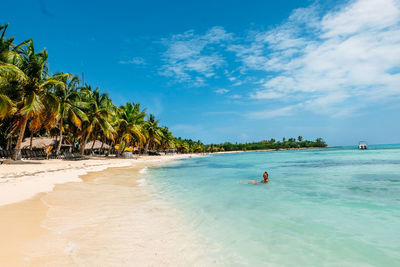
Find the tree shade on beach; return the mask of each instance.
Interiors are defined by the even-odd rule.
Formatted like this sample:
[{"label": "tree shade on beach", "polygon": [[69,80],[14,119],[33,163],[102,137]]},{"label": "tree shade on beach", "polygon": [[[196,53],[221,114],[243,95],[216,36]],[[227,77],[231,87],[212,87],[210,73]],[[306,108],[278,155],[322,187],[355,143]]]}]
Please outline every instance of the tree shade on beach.
[{"label": "tree shade on beach", "polygon": [[[107,93],[102,93],[99,88],[92,88],[90,84],[81,85],[79,77],[69,73],[56,73],[51,75],[48,66],[48,54],[46,50],[37,52],[31,39],[15,45],[14,38],[6,38],[7,25],[0,27],[0,148],[7,151],[13,150],[12,156],[14,160],[21,158],[21,145],[25,137],[30,137],[31,150],[33,137],[51,137],[55,138],[53,153],[59,155],[65,140],[69,145],[68,149],[79,151],[82,155],[88,150],[99,149],[108,148],[108,152],[114,148],[117,157],[126,151],[146,152],[151,151],[176,151],[181,153],[196,152],[211,152],[241,150],[279,149],[313,147],[325,147],[326,143],[320,137],[314,141],[305,141],[300,135],[297,139],[291,138],[278,143],[274,139],[254,143],[238,144],[226,143],[214,145],[205,145],[200,141],[196,141],[174,137],[167,127],[159,125],[159,120],[152,114],[148,114],[138,103],[128,102],[124,105],[117,107]],[[96,141],[100,141],[102,145],[95,147]],[[92,144],[91,149],[86,148],[88,143]]]}]

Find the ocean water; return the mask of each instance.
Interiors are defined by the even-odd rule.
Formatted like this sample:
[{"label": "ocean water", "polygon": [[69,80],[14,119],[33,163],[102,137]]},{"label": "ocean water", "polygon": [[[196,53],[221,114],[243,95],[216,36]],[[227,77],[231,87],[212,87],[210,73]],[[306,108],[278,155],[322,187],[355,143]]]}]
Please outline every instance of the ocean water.
[{"label": "ocean water", "polygon": [[[370,146],[369,150],[361,151],[353,147],[291,151],[277,151],[213,155],[183,160],[176,164],[163,167],[149,169],[146,181],[158,195],[174,205],[184,216],[185,220],[204,242],[215,264],[221,266],[400,266],[400,146],[386,145],[388,146]],[[270,183],[259,185],[245,184],[250,179],[261,180],[264,170],[269,171]]]}]

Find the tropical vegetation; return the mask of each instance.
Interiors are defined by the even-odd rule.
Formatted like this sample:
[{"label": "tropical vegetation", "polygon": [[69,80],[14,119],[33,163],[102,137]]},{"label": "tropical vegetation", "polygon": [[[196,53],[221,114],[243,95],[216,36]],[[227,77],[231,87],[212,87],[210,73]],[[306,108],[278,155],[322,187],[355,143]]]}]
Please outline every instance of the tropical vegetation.
[{"label": "tropical vegetation", "polygon": [[227,142],[220,144],[212,144],[205,146],[206,151],[212,152],[233,151],[240,151],[263,150],[269,150],[290,149],[313,148],[320,148],[328,146],[322,138],[318,138],[314,141],[303,140],[303,136],[298,136],[297,140],[294,138],[288,138],[290,139],[283,138],[282,141],[276,141],[275,139],[265,140],[257,142],[241,143],[234,143]]}]

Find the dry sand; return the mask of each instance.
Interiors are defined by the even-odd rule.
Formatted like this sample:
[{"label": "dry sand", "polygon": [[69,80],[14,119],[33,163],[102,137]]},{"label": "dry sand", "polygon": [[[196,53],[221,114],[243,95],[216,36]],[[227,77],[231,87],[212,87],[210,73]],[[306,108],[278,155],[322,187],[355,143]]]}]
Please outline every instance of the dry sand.
[{"label": "dry sand", "polygon": [[164,164],[182,156],[143,157],[137,160],[115,159],[104,160],[96,159],[72,162],[56,160],[42,161],[38,164],[6,165],[0,166],[0,247],[0,266],[210,266],[210,261],[204,257],[204,250],[194,232],[186,226],[181,214],[145,186],[138,186],[145,178],[144,170],[148,167]]}]

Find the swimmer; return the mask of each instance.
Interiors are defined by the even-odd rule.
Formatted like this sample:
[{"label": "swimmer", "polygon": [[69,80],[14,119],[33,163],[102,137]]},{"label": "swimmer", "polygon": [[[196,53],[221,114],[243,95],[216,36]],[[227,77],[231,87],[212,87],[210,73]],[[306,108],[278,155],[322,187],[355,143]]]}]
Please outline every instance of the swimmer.
[{"label": "swimmer", "polygon": [[261,182],[254,181],[256,180],[251,180],[250,183],[253,184],[263,184],[263,183],[265,184],[269,182],[269,178],[268,173],[266,170],[263,175],[263,180],[259,181]]}]

